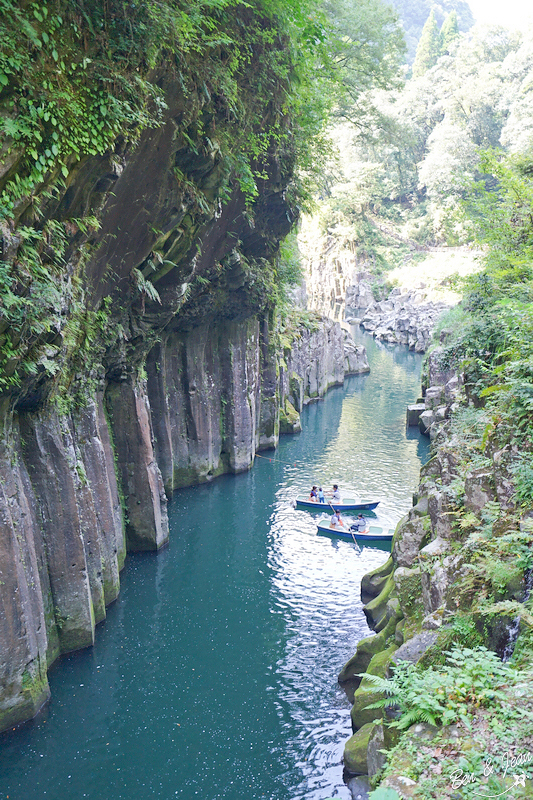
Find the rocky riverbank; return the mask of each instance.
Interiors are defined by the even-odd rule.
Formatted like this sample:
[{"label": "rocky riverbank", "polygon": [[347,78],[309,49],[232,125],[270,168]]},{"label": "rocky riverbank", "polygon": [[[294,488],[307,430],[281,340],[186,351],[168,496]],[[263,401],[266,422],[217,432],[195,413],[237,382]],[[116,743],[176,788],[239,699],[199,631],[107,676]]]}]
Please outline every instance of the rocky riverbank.
[{"label": "rocky riverbank", "polygon": [[[501,449],[482,443],[488,417],[478,400],[475,405],[465,376],[446,369],[443,342],[430,354],[425,381],[425,401],[419,405],[422,426],[432,437],[432,457],[422,469],[417,502],[396,528],[391,556],[383,566],[363,578],[361,591],[366,617],[375,634],[359,642],[356,654],[344,667],[338,678],[353,701],[351,717],[354,734],[345,746],[344,765],[349,774],[365,773],[395,793],[391,798],[470,797],[468,785],[476,781],[483,792],[487,789],[486,759],[497,761],[505,751],[517,761],[533,748],[530,732],[533,707],[533,677],[528,669],[531,652],[533,617],[524,604],[530,595],[529,569],[532,528],[530,514],[519,509],[515,491],[518,450],[516,444]],[[401,663],[417,666],[417,687],[409,696],[407,682],[389,711],[374,705],[394,691],[390,678]],[[533,786],[528,777],[519,789],[502,765],[495,784],[513,798],[530,798]],[[502,664],[492,652],[507,659],[513,654],[512,668]],[[486,678],[475,684],[476,662]],[[470,771],[472,779],[462,784],[456,779]],[[454,647],[459,648],[453,661],[445,660]],[[395,727],[399,709],[405,724]]]},{"label": "rocky riverbank", "polygon": [[348,287],[346,298],[346,320],[351,324],[359,324],[376,338],[389,343],[406,345],[417,352],[425,352],[430,344],[434,328],[442,314],[450,308],[445,302],[430,300],[423,289],[413,290],[393,288],[384,300],[374,301],[370,285],[365,280],[361,280],[355,285]]}]

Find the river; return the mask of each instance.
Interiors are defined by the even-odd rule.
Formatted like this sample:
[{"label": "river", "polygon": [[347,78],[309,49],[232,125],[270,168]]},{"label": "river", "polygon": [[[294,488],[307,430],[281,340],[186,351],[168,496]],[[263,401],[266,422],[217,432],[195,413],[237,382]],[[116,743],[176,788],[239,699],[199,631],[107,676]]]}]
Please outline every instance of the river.
[{"label": "river", "polygon": [[347,493],[381,499],[375,524],[392,528],[410,506],[421,463],[427,455],[427,440],[405,430],[405,406],[418,397],[421,358],[403,348],[383,346],[360,334],[368,350],[372,373],[347,379],[344,386],[331,390],[324,401],[307,407],[302,415],[303,433],[282,438],[279,449],[258,459],[250,472],[177,492],[169,506],[171,545],[161,553],[128,555],[119,599],[108,610],[107,620],[98,628],[95,647],[63,658],[50,671],[52,700],[36,720],[0,737],[0,800],[194,800],[323,800],[333,796],[350,800],[353,792],[343,783],[341,759],[345,740],[350,734],[349,703],[335,680],[340,668],[355,651],[357,640],[369,634],[359,594],[361,576],[385,561],[387,553],[318,535],[312,515],[292,508],[291,500],[316,482],[328,487],[335,481]]}]

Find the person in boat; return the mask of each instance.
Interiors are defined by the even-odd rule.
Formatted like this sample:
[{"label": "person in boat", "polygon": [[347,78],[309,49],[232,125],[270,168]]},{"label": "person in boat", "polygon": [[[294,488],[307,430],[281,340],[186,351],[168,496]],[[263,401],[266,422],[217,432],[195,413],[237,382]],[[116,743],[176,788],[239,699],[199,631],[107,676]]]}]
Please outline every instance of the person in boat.
[{"label": "person in boat", "polygon": [[330,528],[335,528],[344,527],[344,524],[341,518],[340,512],[335,511],[330,520]]},{"label": "person in boat", "polygon": [[331,493],[331,500],[340,503],[341,501],[341,496],[340,491],[337,484],[333,484],[333,489]]},{"label": "person in boat", "polygon": [[351,530],[359,532],[362,532],[366,530],[367,524],[366,520],[362,514],[359,514],[354,522],[351,526]]},{"label": "person in boat", "polygon": [[318,492],[318,501],[321,503],[325,503],[325,496],[322,487],[319,487]]},{"label": "person in boat", "polygon": [[313,486],[311,490],[309,499],[313,502],[317,502],[318,498],[317,491],[317,487]]}]

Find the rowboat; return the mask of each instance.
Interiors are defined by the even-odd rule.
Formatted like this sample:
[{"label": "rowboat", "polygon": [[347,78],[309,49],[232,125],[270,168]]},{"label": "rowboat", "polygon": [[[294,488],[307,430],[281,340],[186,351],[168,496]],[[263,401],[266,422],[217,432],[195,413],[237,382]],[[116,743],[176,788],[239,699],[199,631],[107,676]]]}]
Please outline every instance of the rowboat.
[{"label": "rowboat", "polygon": [[336,511],[345,512],[349,511],[372,510],[376,508],[380,501],[360,501],[353,499],[346,498],[340,502],[333,502],[327,499],[325,503],[318,502],[314,502],[305,497],[300,496],[296,498],[296,507],[301,509],[324,512],[332,508]]},{"label": "rowboat", "polygon": [[358,544],[373,547],[384,550],[390,551],[391,549],[394,530],[390,528],[387,533],[381,527],[375,526],[371,526],[363,532],[355,531],[351,531],[349,526],[338,526],[331,528],[328,519],[318,523],[317,530],[318,534],[330,536],[339,537],[353,542],[355,540]]}]

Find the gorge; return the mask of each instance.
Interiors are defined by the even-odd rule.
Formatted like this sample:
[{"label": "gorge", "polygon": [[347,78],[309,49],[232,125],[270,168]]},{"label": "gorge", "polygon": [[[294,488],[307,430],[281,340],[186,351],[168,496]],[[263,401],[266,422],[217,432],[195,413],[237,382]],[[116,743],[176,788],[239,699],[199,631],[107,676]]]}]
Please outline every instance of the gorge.
[{"label": "gorge", "polygon": [[[358,793],[357,776],[368,773],[377,789],[372,800],[469,797],[452,779],[457,767],[474,776],[480,788],[521,800],[531,795],[532,652],[533,362],[532,286],[531,37],[501,31],[461,35],[452,13],[427,19],[411,77],[401,90],[402,34],[392,9],[376,4],[293,2],[68,0],[40,3],[0,0],[0,727],[10,800],[90,795],[187,797],[199,792],[207,773],[212,796],[326,800],[324,792]],[[291,509],[289,500],[315,479],[358,493],[380,489],[382,519],[396,530],[390,560],[316,538],[314,525]],[[430,335],[442,306],[425,305],[424,280],[394,284],[392,266],[421,266],[420,253],[470,249],[477,245],[477,270],[445,277],[464,296]],[[290,230],[318,196],[321,204],[311,239],[309,308],[301,307],[300,271],[286,251]],[[333,113],[358,129],[345,177],[336,174],[324,126]],[[525,774],[486,775],[484,756],[506,752]],[[404,431],[405,407],[418,397],[420,353],[428,349],[421,398],[407,420],[420,422]],[[417,477],[426,452],[419,430],[431,438],[431,458]],[[386,344],[359,337],[358,320]],[[355,342],[340,323],[346,312],[355,325]],[[83,738],[85,713],[92,721],[86,750]],[[384,371],[370,370],[364,345]],[[352,789],[341,783],[342,760]]]},{"label": "gorge", "polygon": [[[275,308],[284,286],[278,267],[278,247],[299,213],[291,199],[299,135],[291,131],[290,82],[283,77],[286,69],[305,70],[280,33],[292,18],[272,17],[268,7],[234,13],[205,8],[189,19],[170,3],[161,18],[150,6],[131,8],[119,3],[86,7],[60,3],[48,13],[14,4],[3,21],[4,65],[2,92],[4,123],[2,181],[2,319],[0,323],[1,504],[1,671],[0,729],[8,728],[35,715],[49,696],[47,670],[60,654],[92,645],[97,625],[119,593],[119,576],[127,551],[158,550],[168,543],[167,498],[175,489],[251,468],[256,451],[276,447],[281,430],[298,430],[301,408],[350,374],[368,370],[364,348],[348,344],[338,325],[311,315],[293,316],[279,333]],[[243,69],[227,65],[231,49],[245,54]],[[264,80],[277,88],[264,97],[258,88]],[[20,25],[28,45],[25,53],[17,46]],[[216,29],[223,38],[214,47],[209,38]],[[128,52],[126,72],[116,71]]]}]

